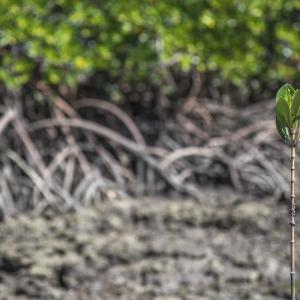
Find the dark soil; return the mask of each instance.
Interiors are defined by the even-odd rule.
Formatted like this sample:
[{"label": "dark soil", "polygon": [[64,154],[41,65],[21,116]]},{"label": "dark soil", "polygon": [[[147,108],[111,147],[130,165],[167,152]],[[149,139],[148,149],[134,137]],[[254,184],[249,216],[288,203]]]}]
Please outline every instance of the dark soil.
[{"label": "dark soil", "polygon": [[115,300],[213,300],[264,300],[289,299],[289,220],[287,207],[283,204],[277,204],[272,198],[260,199],[244,199],[228,191],[221,191],[222,196],[216,196],[216,192],[204,191],[200,201],[185,199],[170,200],[164,199],[123,199],[100,203],[97,207],[82,208],[64,215],[56,215],[50,210],[42,216],[22,216],[9,220],[0,226],[1,245],[0,250],[0,299],[14,299]]}]

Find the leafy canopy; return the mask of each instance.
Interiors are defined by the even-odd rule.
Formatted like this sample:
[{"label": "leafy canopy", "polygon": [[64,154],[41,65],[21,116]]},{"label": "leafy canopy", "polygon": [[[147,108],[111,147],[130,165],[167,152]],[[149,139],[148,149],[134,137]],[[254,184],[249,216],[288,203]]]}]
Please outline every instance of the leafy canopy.
[{"label": "leafy canopy", "polygon": [[202,72],[220,72],[223,78],[234,84],[242,84],[248,78],[261,78],[277,80],[299,76],[299,64],[300,38],[299,40],[300,25],[298,17],[300,8],[300,0],[274,0],[270,1],[252,0],[187,0],[183,1],[163,0],[129,0],[125,1],[99,0],[2,0],[0,4],[0,80],[7,86],[13,88],[21,87],[32,80],[41,80],[46,83],[55,85],[63,83],[75,87],[81,80],[101,71],[120,75],[129,78],[157,78],[164,68],[171,65],[185,71],[195,67]]},{"label": "leafy canopy", "polygon": [[291,137],[290,133],[292,128],[299,132],[300,124],[300,89],[294,89],[290,84],[286,83],[279,89],[276,95],[276,123],[277,129],[279,133],[285,142],[289,141]]}]

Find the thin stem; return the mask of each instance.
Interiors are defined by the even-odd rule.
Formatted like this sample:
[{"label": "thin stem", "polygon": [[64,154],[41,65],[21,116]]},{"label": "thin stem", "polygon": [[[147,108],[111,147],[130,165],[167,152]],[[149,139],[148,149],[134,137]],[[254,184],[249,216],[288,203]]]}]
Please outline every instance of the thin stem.
[{"label": "thin stem", "polygon": [[291,239],[290,243],[291,273],[291,298],[292,300],[296,300],[295,279],[295,214],[296,210],[295,193],[295,168],[296,146],[296,131],[293,127],[291,130],[292,143],[291,144],[291,192],[290,196],[291,204],[291,219],[290,223],[291,227]]}]

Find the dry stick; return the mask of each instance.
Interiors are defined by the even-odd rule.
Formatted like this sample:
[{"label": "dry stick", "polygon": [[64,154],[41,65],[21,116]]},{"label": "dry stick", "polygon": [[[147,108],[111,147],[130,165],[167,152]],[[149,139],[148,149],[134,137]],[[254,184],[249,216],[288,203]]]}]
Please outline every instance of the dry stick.
[{"label": "dry stick", "polygon": [[292,143],[291,144],[291,192],[290,196],[291,202],[291,223],[290,221],[291,229],[291,239],[290,243],[291,247],[290,249],[291,261],[291,294],[292,300],[296,300],[295,281],[295,212],[296,208],[295,197],[295,167],[296,145],[296,129],[293,127],[291,130]]}]

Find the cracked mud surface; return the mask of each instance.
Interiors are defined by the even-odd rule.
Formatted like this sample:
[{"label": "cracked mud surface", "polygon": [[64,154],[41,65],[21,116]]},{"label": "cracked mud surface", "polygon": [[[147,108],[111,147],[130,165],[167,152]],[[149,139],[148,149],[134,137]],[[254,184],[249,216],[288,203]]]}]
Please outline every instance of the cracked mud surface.
[{"label": "cracked mud surface", "polygon": [[165,199],[124,199],[101,203],[96,207],[82,208],[78,211],[56,216],[50,211],[43,216],[21,216],[0,225],[0,299],[15,300],[35,299],[108,300],[118,299],[123,300],[241,300],[270,300],[289,299],[289,228],[287,206],[275,203],[273,199],[245,200],[227,191],[218,196],[211,192],[205,191],[200,201],[184,199],[171,200]]}]

